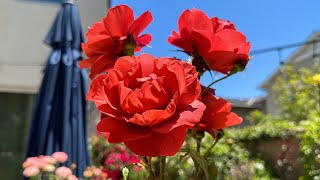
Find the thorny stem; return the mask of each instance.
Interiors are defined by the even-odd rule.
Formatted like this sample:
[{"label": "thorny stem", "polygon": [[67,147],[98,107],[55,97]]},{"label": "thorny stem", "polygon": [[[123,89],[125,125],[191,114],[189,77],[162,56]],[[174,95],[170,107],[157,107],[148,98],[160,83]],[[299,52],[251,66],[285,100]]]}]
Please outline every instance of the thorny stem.
[{"label": "thorny stem", "polygon": [[165,180],[165,176],[166,166],[166,156],[161,156],[160,159],[160,180]]}]

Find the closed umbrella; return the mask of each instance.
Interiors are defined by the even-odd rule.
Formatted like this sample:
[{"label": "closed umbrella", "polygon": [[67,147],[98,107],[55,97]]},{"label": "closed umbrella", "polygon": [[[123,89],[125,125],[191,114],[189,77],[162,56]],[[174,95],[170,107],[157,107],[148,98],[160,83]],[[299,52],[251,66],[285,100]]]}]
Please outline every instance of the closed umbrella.
[{"label": "closed umbrella", "polygon": [[67,152],[69,158],[65,165],[69,166],[74,162],[77,166],[74,173],[81,177],[83,172],[90,162],[87,146],[86,119],[86,103],[85,96],[87,89],[87,75],[85,71],[78,68],[77,63],[81,58],[81,44],[84,40],[77,6],[70,1],[63,4],[57,15],[55,20],[45,39],[45,43],[51,47],[52,51],[48,59],[45,69],[44,76],[36,102],[34,106],[31,128],[27,150],[27,157],[42,155],[50,155],[54,152],[59,151]]}]

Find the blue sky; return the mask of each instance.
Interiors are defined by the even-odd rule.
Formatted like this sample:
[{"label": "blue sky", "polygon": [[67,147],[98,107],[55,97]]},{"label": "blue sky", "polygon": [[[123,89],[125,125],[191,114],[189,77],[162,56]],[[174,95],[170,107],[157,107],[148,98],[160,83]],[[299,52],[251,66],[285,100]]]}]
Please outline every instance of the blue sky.
[{"label": "blue sky", "polygon": [[[263,1],[251,0],[245,0],[241,1],[235,0],[226,0],[222,1],[210,0],[112,0],[112,6],[120,4],[126,4],[134,9],[136,17],[147,10],[152,12],[154,19],[150,26],[144,31],[152,34],[153,38],[151,44],[152,48],[144,48],[143,52],[151,54],[155,56],[173,56],[184,59],[188,58],[183,53],[175,52],[177,48],[167,43],[167,38],[171,33],[171,31],[177,29],[177,21],[182,11],[186,9],[196,8],[205,12],[210,17],[217,16],[222,19],[229,20],[234,23],[238,30],[247,35],[247,40],[251,42],[252,50],[304,41],[314,31],[320,30],[320,12],[319,14],[320,0],[314,0],[303,1],[299,0],[267,0]],[[251,60],[245,71],[218,83],[213,86],[216,90],[218,96],[230,98],[250,98],[264,95],[264,92],[258,89],[259,85],[271,75],[279,66],[279,60],[277,52],[272,52],[264,54],[257,55]],[[206,85],[212,82],[210,75],[206,74],[201,80],[202,84]],[[289,49],[283,52],[283,56],[286,57],[295,49]]]}]

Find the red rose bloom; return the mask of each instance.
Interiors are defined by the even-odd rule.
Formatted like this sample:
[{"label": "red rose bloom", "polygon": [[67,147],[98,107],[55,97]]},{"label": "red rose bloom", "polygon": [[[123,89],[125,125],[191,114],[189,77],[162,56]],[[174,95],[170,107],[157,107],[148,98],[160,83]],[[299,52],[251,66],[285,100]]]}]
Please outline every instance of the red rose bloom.
[{"label": "red rose bloom", "polygon": [[250,44],[246,41],[246,37],[241,33],[237,31],[232,23],[228,21],[224,21],[215,17],[211,19],[203,12],[196,9],[185,10],[181,15],[178,21],[178,27],[180,34],[174,31],[172,35],[168,37],[168,42],[183,49],[188,54],[193,57],[193,63],[199,72],[202,72],[206,70],[214,70],[226,74],[232,70],[236,63],[244,67],[249,59],[248,55],[250,48]]},{"label": "red rose bloom", "polygon": [[198,74],[193,66],[187,63],[171,58],[156,58],[150,55],[145,54],[138,56],[127,56],[119,58],[116,62],[113,69],[108,70],[106,74],[102,74],[93,80],[89,91],[87,95],[87,99],[93,101],[102,113],[101,120],[97,126],[97,130],[105,135],[110,143],[119,143],[124,142],[129,149],[138,155],[147,156],[170,156],[175,155],[182,145],[186,137],[186,133],[187,129],[192,127],[199,122],[205,108],[204,104],[197,100],[201,91],[201,86],[197,78]]},{"label": "red rose bloom", "polygon": [[206,105],[206,109],[203,114],[201,121],[193,128],[200,130],[204,130],[208,132],[213,135],[214,135],[214,131],[212,130],[218,130],[237,125],[242,123],[242,118],[240,117],[236,114],[232,112],[231,113],[232,105],[232,104],[221,98],[217,97],[213,95],[212,91],[214,90],[210,89],[204,93],[201,97],[201,101]]},{"label": "red rose bloom", "polygon": [[148,11],[143,14],[134,21],[134,14],[131,8],[125,5],[120,5],[109,9],[106,17],[102,19],[102,22],[97,22],[90,28],[86,34],[87,42],[82,44],[82,48],[84,52],[89,58],[79,62],[79,68],[91,68],[91,72],[90,77],[93,78],[98,74],[108,69],[112,68],[117,58],[121,56],[129,55],[133,55],[134,52],[140,51],[142,47],[148,45],[151,40],[151,35],[147,34],[140,36],[139,35],[150,23],[152,20],[152,14]]}]

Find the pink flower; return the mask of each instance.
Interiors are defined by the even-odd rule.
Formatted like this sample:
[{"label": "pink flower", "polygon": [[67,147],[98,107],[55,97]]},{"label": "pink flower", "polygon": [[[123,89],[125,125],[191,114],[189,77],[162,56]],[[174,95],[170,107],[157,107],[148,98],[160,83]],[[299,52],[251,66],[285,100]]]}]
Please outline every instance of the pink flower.
[{"label": "pink flower", "polygon": [[111,165],[109,164],[114,164],[121,159],[121,155],[118,153],[112,153],[110,154],[109,155],[109,156],[105,161],[106,164]]},{"label": "pink flower", "polygon": [[46,164],[46,162],[45,162],[41,159],[38,157],[30,157],[28,158],[27,158],[25,162],[23,164],[23,168],[32,167],[30,166],[36,167],[40,169],[44,167]]},{"label": "pink flower", "polygon": [[72,172],[70,168],[63,166],[58,168],[57,168],[55,172],[56,176],[63,178],[67,178],[68,176],[72,175]]},{"label": "pink flower", "polygon": [[40,156],[40,159],[45,162],[50,164],[54,164],[58,161],[56,159],[51,156]]},{"label": "pink flower", "polygon": [[71,175],[67,177],[67,180],[79,180],[75,175]]},{"label": "pink flower", "polygon": [[68,155],[64,152],[56,152],[52,154],[52,157],[56,159],[58,162],[63,163],[67,161],[68,159]]},{"label": "pink flower", "polygon": [[102,172],[103,171],[99,168],[93,166],[92,169],[93,174],[96,176],[100,176]]},{"label": "pink flower", "polygon": [[23,175],[27,177],[30,177],[38,175],[40,171],[38,167],[31,166],[26,168],[25,168],[23,172]]},{"label": "pink flower", "polygon": [[131,154],[133,155],[129,155],[129,158],[127,162],[129,164],[135,164],[140,163],[140,160],[136,157],[138,156]]}]

